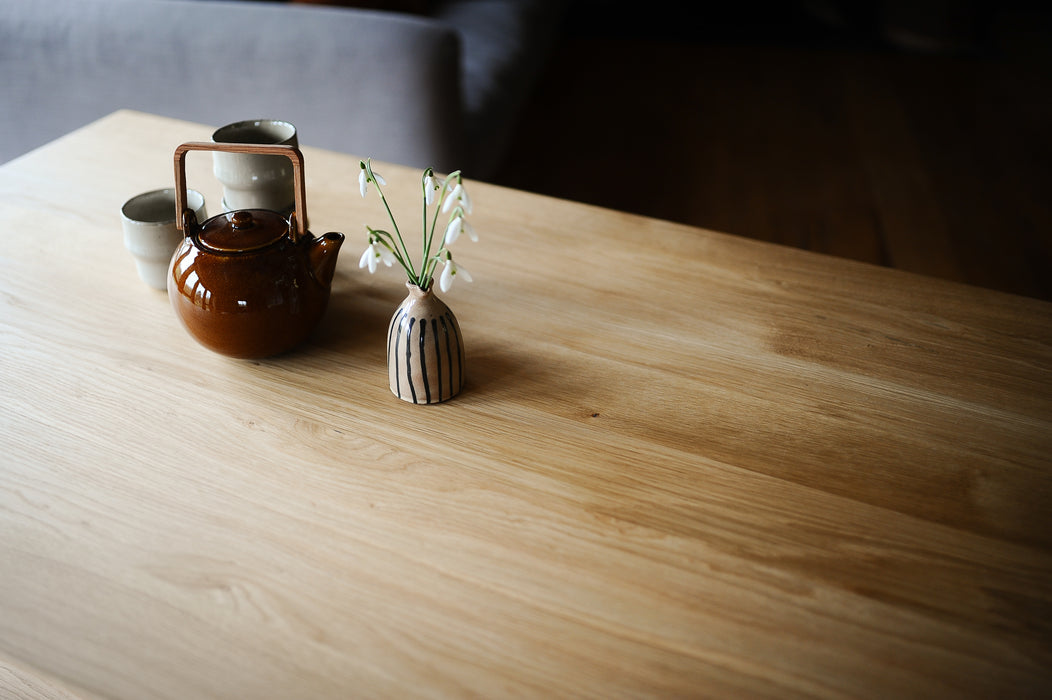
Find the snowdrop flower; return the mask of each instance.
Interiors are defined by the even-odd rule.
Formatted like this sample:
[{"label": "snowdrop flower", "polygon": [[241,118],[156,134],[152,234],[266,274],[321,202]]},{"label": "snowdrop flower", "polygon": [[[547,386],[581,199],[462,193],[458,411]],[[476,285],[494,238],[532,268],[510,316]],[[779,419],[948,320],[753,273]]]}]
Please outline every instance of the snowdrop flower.
[{"label": "snowdrop flower", "polygon": [[[464,233],[473,241],[478,241],[478,236],[466,219],[472,208],[472,204],[462,184],[461,171],[457,170],[442,177],[436,175],[433,168],[427,167],[421,174],[423,209],[422,247],[419,269],[414,265],[411,254],[387,200],[383,187],[387,184],[383,177],[372,169],[371,159],[360,160],[359,189],[362,196],[366,198],[370,182],[374,184],[391,223],[390,231],[368,227],[368,246],[360,258],[359,268],[368,268],[370,273],[374,273],[381,263],[389,267],[396,263],[405,271],[409,282],[423,290],[429,290],[436,278],[442,291],[448,291],[457,275],[471,283],[471,274],[454,263],[448,247]],[[437,227],[439,208],[449,216],[444,232],[439,234]],[[437,270],[441,263],[443,270]],[[430,208],[437,201],[437,206]]]},{"label": "snowdrop flower", "polygon": [[[360,161],[361,170],[359,174],[359,186],[361,195],[364,199],[367,193],[367,185],[370,179],[381,185],[387,184],[383,177],[377,172],[372,170],[370,165],[368,168],[364,161]],[[370,172],[372,177],[370,178]]]},{"label": "snowdrop flower", "polygon": [[373,239],[359,260],[359,269],[368,266],[370,273],[374,273],[379,262],[383,262],[386,266],[390,267],[395,260],[394,254],[384,246]]},{"label": "snowdrop flower", "polygon": [[473,242],[478,242],[478,235],[470,224],[465,219],[462,224],[463,232],[467,234],[469,238]]},{"label": "snowdrop flower", "polygon": [[444,259],[441,258],[438,260],[444,264],[444,268],[440,276],[439,283],[440,289],[444,292],[448,292],[452,285],[455,276],[460,276],[467,282],[471,282],[472,278],[468,271],[462,267],[458,267],[454,262],[450,253],[447,249],[443,254]]},{"label": "snowdrop flower", "polygon": [[448,224],[445,232],[443,241],[445,246],[451,245],[456,241],[460,234],[463,227],[464,221],[463,216],[454,216]]},{"label": "snowdrop flower", "polygon": [[444,237],[444,246],[452,245],[458,238],[462,232],[466,233],[473,242],[478,242],[478,237],[472,226],[461,216],[454,216],[450,221],[446,229]]},{"label": "snowdrop flower", "polygon": [[449,211],[455,201],[466,213],[471,213],[471,203],[462,183],[458,183],[446,198],[443,204],[442,210],[444,213]]},{"label": "snowdrop flower", "polygon": [[423,184],[426,205],[430,206],[433,203],[436,191],[440,189],[440,185],[435,179],[432,171],[429,168],[424,179]]}]

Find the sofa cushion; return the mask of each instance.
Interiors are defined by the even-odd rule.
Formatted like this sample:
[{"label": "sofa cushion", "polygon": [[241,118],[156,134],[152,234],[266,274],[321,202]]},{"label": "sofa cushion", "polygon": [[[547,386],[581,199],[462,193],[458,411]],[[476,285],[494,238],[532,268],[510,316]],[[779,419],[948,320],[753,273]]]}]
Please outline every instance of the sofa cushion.
[{"label": "sofa cushion", "polygon": [[6,93],[0,103],[0,160],[6,160],[117,109],[129,108],[216,125],[251,118],[282,118],[297,124],[301,143],[417,166],[449,167],[462,150],[459,71],[459,36],[440,21],[401,14],[266,2],[172,0],[6,0],[0,4],[0,80]]}]

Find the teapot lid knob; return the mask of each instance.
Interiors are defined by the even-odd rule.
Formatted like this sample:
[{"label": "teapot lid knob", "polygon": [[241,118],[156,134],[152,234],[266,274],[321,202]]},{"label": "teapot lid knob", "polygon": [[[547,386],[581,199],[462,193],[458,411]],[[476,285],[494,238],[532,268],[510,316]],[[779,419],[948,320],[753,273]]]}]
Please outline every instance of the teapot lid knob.
[{"label": "teapot lid knob", "polygon": [[253,227],[254,223],[251,212],[247,210],[241,210],[234,212],[231,218],[231,223],[234,229],[243,230]]}]

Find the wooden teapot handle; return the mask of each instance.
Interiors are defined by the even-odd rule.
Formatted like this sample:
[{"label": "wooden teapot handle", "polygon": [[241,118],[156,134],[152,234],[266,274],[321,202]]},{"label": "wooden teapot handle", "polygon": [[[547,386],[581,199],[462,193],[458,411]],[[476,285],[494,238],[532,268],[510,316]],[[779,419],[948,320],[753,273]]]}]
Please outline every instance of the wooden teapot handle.
[{"label": "wooden teapot handle", "polygon": [[268,155],[284,155],[292,161],[294,176],[294,215],[295,229],[290,232],[293,242],[306,235],[305,184],[303,168],[303,155],[296,146],[281,144],[259,144],[200,142],[186,142],[176,148],[174,155],[176,211],[176,226],[185,236],[184,221],[187,204],[185,165],[186,153],[190,151],[214,151]]}]

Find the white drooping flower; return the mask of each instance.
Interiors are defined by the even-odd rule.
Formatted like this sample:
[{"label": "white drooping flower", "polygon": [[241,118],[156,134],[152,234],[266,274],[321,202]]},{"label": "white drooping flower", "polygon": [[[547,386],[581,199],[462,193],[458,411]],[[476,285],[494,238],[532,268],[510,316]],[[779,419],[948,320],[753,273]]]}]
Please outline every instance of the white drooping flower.
[{"label": "white drooping flower", "polygon": [[384,246],[373,240],[361,256],[359,263],[359,269],[368,266],[370,273],[374,273],[380,261],[390,268],[395,260],[394,254]]},{"label": "white drooping flower", "polygon": [[[386,185],[387,183],[381,175],[369,167],[368,170],[366,164],[362,161],[360,161],[361,169],[359,175],[359,187],[362,198],[366,196],[368,187],[367,186],[370,179],[381,185]],[[372,178],[368,177],[371,171]]]},{"label": "white drooping flower", "polygon": [[454,216],[450,221],[446,228],[443,241],[446,246],[452,245],[456,241],[460,234],[464,224],[464,220],[462,216]]},{"label": "white drooping flower", "polygon": [[467,234],[470,239],[474,242],[478,242],[478,235],[470,224],[463,216],[456,216],[452,218],[447,226],[444,236],[444,246],[452,245],[459,237],[462,232]]},{"label": "white drooping flower", "polygon": [[423,184],[426,205],[430,206],[434,202],[435,193],[440,187],[432,173],[428,170],[428,174],[425,176]]},{"label": "white drooping flower", "polygon": [[478,236],[473,228],[470,223],[464,220],[462,226],[463,232],[467,234],[470,240],[474,242],[478,242]]},{"label": "white drooping flower", "polygon": [[469,272],[462,267],[460,267],[453,261],[451,253],[448,251],[443,251],[443,255],[440,261],[444,264],[444,268],[440,276],[439,281],[440,289],[444,292],[448,292],[451,287],[455,277],[460,276],[467,282],[471,282],[472,278]]},{"label": "white drooping flower", "polygon": [[466,213],[471,213],[471,202],[462,183],[458,183],[445,199],[442,210],[444,213],[449,211],[455,201]]}]

